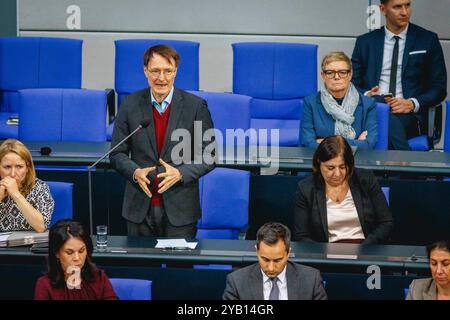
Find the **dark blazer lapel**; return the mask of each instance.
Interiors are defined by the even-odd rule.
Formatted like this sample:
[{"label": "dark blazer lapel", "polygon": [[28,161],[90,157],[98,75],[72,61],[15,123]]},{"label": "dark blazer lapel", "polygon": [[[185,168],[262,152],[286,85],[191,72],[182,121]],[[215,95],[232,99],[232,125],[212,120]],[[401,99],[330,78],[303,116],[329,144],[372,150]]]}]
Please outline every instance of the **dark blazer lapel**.
[{"label": "dark blazer lapel", "polygon": [[374,43],[375,47],[375,57],[376,55],[375,64],[375,83],[377,84],[379,83],[382,69],[383,56],[384,52],[384,48],[385,28],[383,27],[379,29],[378,28],[378,32],[375,35],[376,38]]},{"label": "dark blazer lapel", "polygon": [[353,176],[350,180],[350,188],[352,196],[357,212],[364,235],[367,237],[367,233],[365,227],[364,214],[363,209],[364,211],[362,197],[360,189],[358,186],[356,180],[355,182],[355,177],[356,173],[355,172]]},{"label": "dark blazer lapel", "polygon": [[250,273],[250,276],[251,280],[249,284],[251,286],[250,290],[252,294],[252,299],[259,300],[264,300],[263,285],[263,280],[262,271],[260,267],[259,263],[256,263],[252,269]]},{"label": "dark blazer lapel", "polygon": [[317,177],[315,184],[317,188],[316,198],[317,204],[319,210],[320,216],[321,222],[322,220],[322,225],[325,238],[324,238],[327,242],[328,240],[328,231],[327,216],[325,186],[323,182],[318,178]]},{"label": "dark blazer lapel", "polygon": [[[153,109],[152,111],[153,106],[151,105],[150,88],[149,88],[141,98],[139,102],[139,107],[140,109],[142,114],[141,119],[145,119],[148,118],[150,119],[150,123],[148,127],[144,129],[144,131],[149,139],[150,143],[153,153],[157,159],[157,148],[155,133],[155,129],[153,115]],[[131,128],[129,129],[133,130],[135,129]]]},{"label": "dark blazer lapel", "polygon": [[168,121],[168,126],[163,147],[161,153],[160,158],[163,158],[169,147],[172,132],[177,128],[177,125],[183,111],[183,106],[181,94],[178,89],[174,88],[173,98],[172,99],[170,113]]},{"label": "dark blazer lapel", "polygon": [[300,299],[299,295],[300,289],[300,285],[298,280],[299,278],[297,271],[289,262],[287,265],[286,274],[287,288],[288,296],[288,300],[296,300]]},{"label": "dark blazer lapel", "polygon": [[[416,32],[415,27],[413,24],[409,24],[408,30],[407,32],[405,46],[403,55],[402,66],[402,75],[404,74],[409,58],[409,52],[411,52],[414,47],[416,38]],[[404,79],[403,75],[401,79]]]}]

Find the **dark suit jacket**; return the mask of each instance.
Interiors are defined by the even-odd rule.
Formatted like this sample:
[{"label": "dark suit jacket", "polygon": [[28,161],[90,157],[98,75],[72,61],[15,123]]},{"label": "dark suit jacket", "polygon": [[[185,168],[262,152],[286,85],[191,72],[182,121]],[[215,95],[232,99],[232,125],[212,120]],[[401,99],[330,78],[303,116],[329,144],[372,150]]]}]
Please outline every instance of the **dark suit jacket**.
[{"label": "dark suit jacket", "polygon": [[[446,98],[447,78],[445,62],[441,45],[436,34],[418,26],[410,23],[408,28],[402,66],[402,86],[404,98],[416,98],[420,105],[419,114],[425,115],[429,107],[437,105]],[[381,28],[365,34],[357,38],[352,57],[353,76],[352,80],[356,87],[360,88],[364,92],[379,84],[382,67],[384,45],[385,27]],[[380,102],[383,102],[379,96]]]},{"label": "dark suit jacket", "polygon": [[[310,267],[288,262],[286,273],[288,297],[289,300],[326,300],[327,296],[323,285],[321,276],[318,270]],[[226,287],[223,296],[223,300],[264,300],[263,285],[263,278],[259,262],[228,274],[226,282]]]},{"label": "dark suit jacket", "polygon": [[[214,164],[206,164],[203,160],[194,162],[194,157],[201,156],[205,147],[211,143],[210,141],[202,142],[203,133],[214,126],[205,100],[184,91],[175,88],[174,90],[167,130],[164,144],[160,157],[158,157],[154,123],[149,88],[129,95],[125,98],[115,121],[111,147],[116,145],[139,125],[143,119],[150,119],[150,125],[133,136],[111,153],[110,158],[113,167],[128,180],[126,185],[122,213],[125,219],[135,223],[141,223],[147,214],[150,204],[150,200],[133,179],[134,171],[138,168],[157,166],[157,172],[150,173],[151,189],[157,174],[166,171],[159,163],[159,158],[178,168],[182,175],[183,181],[178,183],[163,193],[163,202],[166,213],[171,224],[175,226],[182,226],[196,222],[201,216],[198,185],[198,179],[214,168]],[[190,136],[190,152],[181,153],[175,149],[172,156],[172,151],[179,141],[171,141],[171,134],[177,129],[185,129]],[[194,137],[194,121],[200,121],[202,125],[201,129],[202,137]]]},{"label": "dark suit jacket", "polygon": [[[356,169],[349,182],[352,195],[365,238],[364,244],[374,244],[387,242],[393,225],[393,220],[385,197],[376,179],[371,171],[360,169]],[[308,239],[320,242],[328,242],[328,229],[325,184],[321,176],[312,175],[299,182],[295,200],[294,227],[294,240],[299,240]]]},{"label": "dark suit jacket", "polygon": [[[335,128],[335,121],[330,114],[328,114],[322,104],[320,96],[320,92],[305,98],[303,104],[303,117],[301,123],[301,141],[303,146],[314,148],[318,146],[316,138],[321,137],[323,138],[334,134]],[[365,149],[373,149],[376,144],[378,136],[377,127],[377,117],[376,104],[374,99],[360,95],[359,103],[354,113],[355,120],[352,125],[356,133],[356,139],[347,139],[350,145]],[[365,130],[369,131],[366,140],[357,140],[357,137]]]}]

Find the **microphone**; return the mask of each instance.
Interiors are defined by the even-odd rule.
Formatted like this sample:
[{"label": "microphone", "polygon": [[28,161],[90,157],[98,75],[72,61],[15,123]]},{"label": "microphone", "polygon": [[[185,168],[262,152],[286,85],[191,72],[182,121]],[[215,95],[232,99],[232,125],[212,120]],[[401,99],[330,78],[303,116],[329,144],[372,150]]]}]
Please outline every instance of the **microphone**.
[{"label": "microphone", "polygon": [[39,150],[35,149],[29,149],[30,152],[37,152],[41,154],[39,155],[47,156],[51,154],[52,150],[50,147],[46,146],[42,147]]},{"label": "microphone", "polygon": [[143,118],[145,119],[141,120],[139,126],[134,130],[127,136],[120,141],[120,142],[106,153],[100,158],[87,168],[88,170],[88,181],[89,203],[89,208],[90,228],[90,234],[93,235],[93,222],[92,203],[92,199],[91,170],[101,161],[127,140],[142,129],[148,127],[151,122],[151,118]]}]

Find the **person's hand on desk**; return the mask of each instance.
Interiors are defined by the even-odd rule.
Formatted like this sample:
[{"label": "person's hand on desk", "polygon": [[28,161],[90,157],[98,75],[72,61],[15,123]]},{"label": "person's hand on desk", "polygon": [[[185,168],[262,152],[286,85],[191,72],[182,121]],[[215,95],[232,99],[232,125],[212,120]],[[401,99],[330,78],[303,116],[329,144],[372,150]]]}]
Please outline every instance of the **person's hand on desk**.
[{"label": "person's hand on desk", "polygon": [[149,186],[151,183],[147,176],[147,175],[152,172],[157,168],[154,166],[152,167],[148,167],[144,168],[136,169],[135,173],[135,177],[134,177],[137,182],[142,190],[146,193],[148,197],[152,198],[152,195],[150,191]]},{"label": "person's hand on desk", "polygon": [[414,111],[415,105],[414,107],[414,102],[411,100],[406,99],[398,97],[393,97],[395,98],[385,98],[386,102],[388,103],[391,108],[391,112],[394,113],[410,113]]},{"label": "person's hand on desk", "polygon": [[164,167],[166,171],[157,175],[158,178],[162,179],[158,186],[158,193],[162,194],[164,192],[167,190],[182,179],[182,175],[178,169],[168,164],[161,159],[160,160],[160,164]]}]

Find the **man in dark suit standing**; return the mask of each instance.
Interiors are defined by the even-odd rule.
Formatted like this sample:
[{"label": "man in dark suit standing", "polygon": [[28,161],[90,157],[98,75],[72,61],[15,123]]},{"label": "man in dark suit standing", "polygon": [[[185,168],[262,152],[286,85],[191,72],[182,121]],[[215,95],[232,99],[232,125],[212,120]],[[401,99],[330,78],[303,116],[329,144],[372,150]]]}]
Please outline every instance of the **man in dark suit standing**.
[{"label": "man in dark suit standing", "polygon": [[408,139],[419,135],[427,118],[428,109],[441,103],[446,98],[447,77],[442,48],[436,34],[414,24],[410,23],[411,11],[411,0],[380,0],[380,9],[386,20],[386,26],[365,34],[357,38],[352,57],[353,71],[353,83],[368,96],[372,96],[379,102],[387,102],[391,108],[391,113],[389,127],[389,143],[390,149],[409,150]]},{"label": "man in dark suit standing", "polygon": [[[204,141],[205,132],[213,130],[213,124],[206,102],[201,98],[173,87],[180,58],[177,52],[169,46],[158,45],[150,48],[144,53],[144,72],[150,87],[126,96],[116,119],[111,146],[115,146],[146,120],[150,123],[148,127],[135,134],[118,147],[110,156],[113,167],[128,180],[126,185],[122,213],[127,222],[128,235],[137,236],[158,236],[194,238],[196,234],[196,224],[201,215],[198,185],[198,179],[215,167],[215,143],[213,138],[209,141]],[[207,147],[210,152],[204,152]]]},{"label": "man in dark suit standing", "polygon": [[223,300],[326,300],[327,296],[323,286],[322,279],[318,270],[310,267],[288,262],[289,255],[291,250],[290,245],[291,234],[289,229],[281,223],[266,223],[257,231],[257,238],[256,251],[259,262],[231,273],[227,277],[226,286],[223,296]]}]

